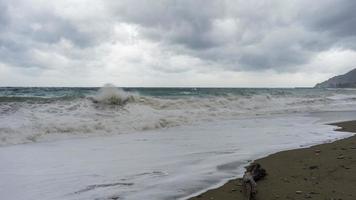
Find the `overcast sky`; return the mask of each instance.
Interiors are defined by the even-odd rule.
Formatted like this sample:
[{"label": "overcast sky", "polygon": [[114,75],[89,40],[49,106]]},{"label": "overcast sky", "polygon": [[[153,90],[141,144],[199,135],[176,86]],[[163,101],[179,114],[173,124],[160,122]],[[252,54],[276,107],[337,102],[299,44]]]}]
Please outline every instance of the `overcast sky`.
[{"label": "overcast sky", "polygon": [[40,0],[0,0],[0,86],[100,86],[106,83],[112,83],[118,86],[156,86],[277,87],[312,86],[318,82],[356,67],[356,1],[352,0],[267,0],[123,0],[62,0],[58,1]]}]

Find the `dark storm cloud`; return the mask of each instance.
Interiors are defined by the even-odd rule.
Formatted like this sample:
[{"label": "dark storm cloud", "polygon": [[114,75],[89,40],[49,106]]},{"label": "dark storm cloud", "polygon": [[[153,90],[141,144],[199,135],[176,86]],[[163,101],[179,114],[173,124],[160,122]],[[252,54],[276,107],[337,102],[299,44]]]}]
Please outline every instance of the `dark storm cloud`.
[{"label": "dark storm cloud", "polygon": [[12,41],[8,39],[0,39],[0,52],[1,62],[7,63],[16,66],[23,67],[21,66],[28,67],[32,67],[34,63],[33,62],[31,55],[28,53],[29,47],[22,43],[16,41]]},{"label": "dark storm cloud", "polygon": [[[157,43],[163,51],[190,56],[229,70],[248,70],[255,71],[271,69],[278,71],[298,71],[299,66],[308,63],[316,54],[333,48],[356,49],[356,1],[351,0],[333,1],[289,1],[275,0],[265,1],[211,0],[132,0],[106,1],[104,6],[106,10],[93,13],[93,18],[79,22],[59,12],[53,12],[52,7],[40,9],[29,8],[21,0],[9,1],[0,0],[0,61],[16,66],[34,66],[45,67],[33,57],[32,50],[37,49],[45,51],[51,45],[57,44],[64,39],[70,41],[75,49],[95,49],[102,43],[110,43],[112,39],[111,30],[118,23],[124,23],[137,26],[141,39]],[[105,26],[101,27],[103,15],[109,16]],[[83,30],[81,25],[92,24],[93,29]],[[87,55],[88,59],[94,55]],[[168,71],[177,71],[173,69]]]},{"label": "dark storm cloud", "polygon": [[213,19],[223,15],[224,4],[220,1],[213,0],[213,1],[200,0],[192,1],[187,0],[175,1],[164,1],[160,0],[156,1],[145,1],[121,1],[118,3],[114,3],[115,12],[119,19],[125,21],[138,24],[144,27],[147,36],[156,39],[160,39],[173,44],[178,43],[193,49],[201,49],[213,47],[215,43],[214,38],[210,38],[208,34],[211,29],[211,22]]},{"label": "dark storm cloud", "polygon": [[330,2],[317,8],[307,15],[308,17],[305,21],[309,26],[311,28],[317,31],[321,31],[321,32],[325,31],[329,33],[335,37],[354,37],[356,34],[356,11],[355,13],[356,5],[356,1],[352,0],[342,0],[340,1]]},{"label": "dark storm cloud", "polygon": [[[212,1],[133,1],[121,2],[117,8],[116,12],[122,20],[140,25],[146,36],[154,40],[162,41],[174,48],[178,45],[184,46],[187,53],[205,59],[227,64],[227,68],[238,70],[260,70],[273,68],[278,71],[295,71],[299,65],[307,63],[316,54],[334,47],[354,48],[353,43],[356,31],[356,2],[351,0],[320,2],[314,3],[315,7],[310,7],[308,1],[303,2],[291,9],[287,6],[300,3],[298,2],[268,1],[258,1],[251,3],[244,1]],[[230,38],[226,38],[226,30],[216,25],[218,21],[229,20],[236,23],[236,29],[229,33]],[[299,32],[295,33],[298,28]]]},{"label": "dark storm cloud", "polygon": [[0,13],[0,22],[1,26],[0,33],[0,61],[18,67],[28,67],[45,68],[49,67],[39,61],[33,57],[33,50],[40,50],[45,51],[48,46],[58,43],[63,39],[69,41],[78,48],[87,48],[94,44],[95,40],[95,36],[80,31],[73,22],[62,18],[61,16],[53,15],[50,11],[44,10],[40,12],[31,12],[20,6],[16,7],[15,5],[6,5],[5,2],[0,3],[0,8],[3,12]]},{"label": "dark storm cloud", "polygon": [[[58,43],[62,39],[66,39],[70,41],[74,44],[80,47],[85,47],[89,46],[92,42],[91,38],[87,35],[81,32],[69,21],[61,19],[60,17],[49,14],[41,14],[34,17],[27,21],[35,27],[24,24],[21,28],[19,28],[18,32],[23,35],[27,35],[33,40],[37,42],[50,44],[53,43]],[[39,26],[36,30],[36,25]]]},{"label": "dark storm cloud", "polygon": [[7,7],[5,3],[1,0],[0,1],[0,26],[3,27],[6,25],[7,21]]},{"label": "dark storm cloud", "polygon": [[324,4],[313,9],[306,13],[305,18],[302,19],[307,29],[310,29],[316,32],[323,33],[326,35],[325,40],[329,40],[329,44],[337,46],[343,48],[350,48],[356,51],[356,44],[355,46],[356,38],[356,11],[356,1],[350,0],[343,0],[339,1],[329,1]]}]

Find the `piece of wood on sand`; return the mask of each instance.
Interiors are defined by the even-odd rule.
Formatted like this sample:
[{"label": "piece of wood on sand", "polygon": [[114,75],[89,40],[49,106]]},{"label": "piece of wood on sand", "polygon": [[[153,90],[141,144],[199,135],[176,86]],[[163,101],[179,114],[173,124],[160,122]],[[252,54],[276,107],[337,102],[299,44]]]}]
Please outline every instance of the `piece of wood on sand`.
[{"label": "piece of wood on sand", "polygon": [[257,192],[257,185],[256,181],[257,181],[263,178],[267,175],[266,171],[262,168],[260,164],[256,163],[253,163],[246,167],[245,166],[246,170],[242,180],[243,184],[244,192],[247,198],[247,200],[254,200]]}]

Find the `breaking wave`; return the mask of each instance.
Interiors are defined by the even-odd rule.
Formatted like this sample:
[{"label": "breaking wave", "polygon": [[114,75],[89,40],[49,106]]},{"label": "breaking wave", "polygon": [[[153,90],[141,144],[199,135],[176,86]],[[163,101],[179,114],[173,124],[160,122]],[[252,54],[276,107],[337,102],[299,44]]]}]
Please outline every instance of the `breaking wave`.
[{"label": "breaking wave", "polygon": [[123,90],[118,88],[113,85],[109,84],[107,84],[99,90],[98,94],[91,98],[92,99],[94,103],[98,103],[112,105],[118,105],[122,106],[126,104],[131,102],[135,102],[135,98],[136,99],[134,95],[124,91]]},{"label": "breaking wave", "polygon": [[[156,96],[139,93],[116,88],[112,85],[107,85],[93,93],[89,92],[85,95],[75,94],[49,97],[0,96],[0,145],[4,145],[61,139],[61,138],[121,134],[177,126],[209,121],[244,118],[259,116],[290,113],[301,113],[319,111],[346,110],[356,110],[356,91],[321,91],[301,92],[293,90],[280,92],[276,90],[266,91],[253,90],[236,94],[227,92],[222,95],[211,92],[204,96],[197,90],[179,92],[180,96]],[[167,89],[155,90],[150,93],[165,93]]]}]

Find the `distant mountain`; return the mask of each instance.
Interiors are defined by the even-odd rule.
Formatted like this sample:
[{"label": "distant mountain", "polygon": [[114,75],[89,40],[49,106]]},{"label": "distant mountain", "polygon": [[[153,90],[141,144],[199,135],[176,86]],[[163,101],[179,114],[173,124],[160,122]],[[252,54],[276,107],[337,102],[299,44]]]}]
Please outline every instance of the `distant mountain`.
[{"label": "distant mountain", "polygon": [[336,76],[328,80],[321,83],[316,84],[315,88],[356,88],[356,68],[343,75]]}]

